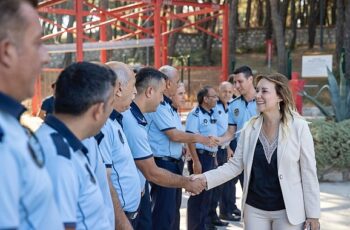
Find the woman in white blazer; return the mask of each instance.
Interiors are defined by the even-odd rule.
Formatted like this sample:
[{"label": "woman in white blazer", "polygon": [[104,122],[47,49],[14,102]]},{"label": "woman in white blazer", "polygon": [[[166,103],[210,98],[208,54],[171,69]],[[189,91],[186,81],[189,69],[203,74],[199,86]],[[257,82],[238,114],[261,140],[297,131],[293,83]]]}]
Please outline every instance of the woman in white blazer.
[{"label": "woman in white blazer", "polygon": [[262,75],[256,77],[257,89],[256,102],[260,115],[252,118],[243,128],[235,154],[227,163],[220,167],[195,177],[203,180],[209,190],[237,176],[244,170],[244,179],[242,206],[245,230],[278,230],[301,229],[305,228],[315,230],[319,230],[320,203],[318,178],[316,172],[316,165],[313,141],[307,122],[296,112],[291,93],[288,87],[288,81],[285,76],[278,74]]}]

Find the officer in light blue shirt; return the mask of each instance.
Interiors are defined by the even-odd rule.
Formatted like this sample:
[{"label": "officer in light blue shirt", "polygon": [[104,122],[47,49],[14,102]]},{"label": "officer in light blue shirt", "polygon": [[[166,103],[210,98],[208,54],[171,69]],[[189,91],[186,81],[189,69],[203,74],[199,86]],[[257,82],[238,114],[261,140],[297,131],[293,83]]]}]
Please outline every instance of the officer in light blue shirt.
[{"label": "officer in light blue shirt", "polygon": [[97,177],[94,172],[93,168],[95,163],[89,154],[88,149],[83,145],[81,141],[97,134],[107,119],[112,110],[114,99],[115,73],[108,68],[85,62],[79,62],[72,64],[61,72],[56,83],[55,98],[55,110],[54,115],[49,115],[45,120],[44,124],[38,129],[36,133],[40,142],[45,145],[44,150],[48,170],[53,183],[55,196],[62,220],[66,228],[87,229],[114,229],[109,220],[107,211]]},{"label": "officer in light blue shirt", "polygon": [[[124,133],[122,124],[123,116],[121,113],[128,109],[136,94],[135,81],[135,77],[133,72],[129,66],[120,62],[113,61],[106,64],[117,74],[117,84],[121,87],[117,87],[115,93],[114,109],[101,131],[105,134],[105,138],[101,142],[100,147],[105,159],[107,168],[113,189],[117,192],[118,197],[113,198],[119,200],[119,205],[122,209],[125,215],[126,222],[135,226],[141,198],[142,191],[139,176],[128,142]],[[124,229],[127,223],[120,219],[121,215],[118,215],[117,228],[120,229]]]},{"label": "officer in light blue shirt", "polygon": [[[123,113],[123,125],[125,134],[135,161],[140,173],[141,185],[144,186],[146,179],[153,183],[163,186],[170,187],[184,187],[189,191],[198,194],[204,187],[197,181],[192,181],[188,178],[172,173],[167,170],[161,168],[156,165],[153,157],[153,153],[149,143],[147,132],[147,121],[143,114],[149,112],[155,112],[158,106],[163,100],[163,95],[165,87],[165,80],[167,77],[159,71],[152,68],[147,67],[140,70],[136,75],[136,82],[137,94],[134,101],[131,105],[130,109]],[[142,198],[140,210],[140,216],[147,215],[145,216],[150,217],[151,208],[149,203],[150,201],[147,195],[148,187],[145,187],[145,194]],[[151,223],[146,226],[143,226],[143,229],[152,229]],[[138,224],[137,229],[142,229]]]},{"label": "officer in light blue shirt", "polygon": [[[144,114],[148,124],[147,126],[149,142],[154,156],[155,162],[157,166],[179,175],[182,175],[183,167],[182,153],[183,143],[201,142],[207,144],[211,140],[207,137],[196,134],[184,133],[180,117],[176,110],[172,105],[172,101],[170,98],[174,97],[178,88],[179,76],[177,69],[171,66],[166,65],[158,69],[167,76],[166,84],[166,88],[164,92],[164,99],[157,108],[156,112]],[[180,188],[174,188],[172,189],[155,184],[151,184],[152,215],[152,219],[155,229],[163,229],[167,228],[172,229],[179,229],[180,219],[180,211],[182,191]]]},{"label": "officer in light blue shirt", "polygon": [[[216,105],[218,98],[216,91],[211,86],[206,86],[199,91],[197,95],[198,107],[194,108],[188,115],[186,123],[186,132],[195,133],[199,133],[202,135],[210,137],[217,137],[218,133],[216,122],[213,109]],[[208,215],[212,192],[210,189],[209,191],[205,191],[196,196],[191,196],[188,201],[187,210],[187,229],[205,229],[205,223]],[[196,144],[189,144],[189,148],[192,158],[192,160],[188,162],[188,167],[190,174],[196,174],[208,171],[215,167],[215,159],[218,148],[206,146],[197,142]]]},{"label": "officer in light blue shirt", "polygon": [[0,163],[0,186],[1,190],[0,201],[1,212],[0,219],[0,229],[63,229],[63,225],[55,202],[52,185],[51,181],[46,169],[46,163],[43,151],[35,136],[28,137],[29,132],[19,124],[20,115],[26,110],[21,104],[12,98],[0,92],[0,126],[2,130],[0,145],[0,154],[1,158]]},{"label": "officer in light blue shirt", "polygon": [[0,135],[0,229],[64,229],[55,201],[51,181],[46,168],[46,162],[42,150],[35,137],[29,131],[22,127],[19,120],[25,109],[20,102],[33,96],[35,79],[40,75],[41,67],[48,62],[49,58],[40,38],[42,30],[36,10],[35,1],[29,1],[0,0],[0,48],[1,52],[0,59],[0,126],[2,131]]},{"label": "officer in light blue shirt", "polygon": [[[237,141],[238,140],[244,124],[254,116],[257,115],[255,96],[254,77],[251,68],[247,66],[243,66],[238,68],[234,71],[234,85],[237,90],[241,96],[237,97],[230,103],[229,108],[229,115],[228,119],[229,127],[223,138],[229,137],[230,140],[235,136]],[[241,175],[234,179],[226,183],[224,189],[223,193],[226,198],[224,198],[225,201],[220,209],[222,211],[220,214],[220,218],[227,220],[234,221],[236,216],[241,217],[241,211],[237,207],[235,203],[236,199],[232,199],[232,194],[235,194],[235,184],[237,183],[238,177],[241,183],[241,187],[243,184],[243,172]],[[231,141],[229,149],[228,147],[228,152],[234,151],[235,149],[234,141]]]}]

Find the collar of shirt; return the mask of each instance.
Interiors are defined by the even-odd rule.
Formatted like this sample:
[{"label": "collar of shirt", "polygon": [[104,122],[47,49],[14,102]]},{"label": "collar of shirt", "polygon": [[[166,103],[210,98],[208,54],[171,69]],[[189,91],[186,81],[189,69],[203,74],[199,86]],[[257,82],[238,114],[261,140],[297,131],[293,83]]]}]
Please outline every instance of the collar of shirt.
[{"label": "collar of shirt", "polygon": [[247,107],[249,103],[254,102],[255,102],[255,98],[250,101],[246,101],[244,97],[242,95],[237,99],[243,100],[241,101],[245,102],[245,104]]},{"label": "collar of shirt", "polygon": [[218,105],[222,105],[223,108],[226,114],[228,111],[228,103],[226,103],[226,109],[224,105],[224,104],[220,99],[217,103]]},{"label": "collar of shirt", "polygon": [[117,122],[121,125],[119,126],[123,127],[122,123],[123,117],[123,115],[117,111],[115,110],[113,110],[109,118],[113,121],[116,120],[117,120]]},{"label": "collar of shirt", "polygon": [[95,140],[96,140],[98,145],[99,145],[104,137],[104,135],[102,131],[101,131],[96,135],[94,136]]},{"label": "collar of shirt", "polygon": [[48,125],[54,129],[67,140],[69,144],[75,152],[76,151],[80,150],[85,154],[89,153],[88,152],[88,150],[76,136],[68,129],[66,125],[54,116],[52,115],[48,115],[45,120],[44,122]]},{"label": "collar of shirt", "polygon": [[163,95],[163,100],[162,104],[165,105],[165,103],[169,103],[167,104],[172,105],[172,103],[173,103],[171,99],[165,95]]},{"label": "collar of shirt", "polygon": [[147,125],[147,121],[137,105],[136,104],[135,102],[132,102],[130,106],[130,110],[133,115],[136,119],[138,123],[139,124],[143,126],[146,126]]},{"label": "collar of shirt", "polygon": [[174,111],[177,113],[178,111],[178,109],[171,105],[171,107],[173,110]]},{"label": "collar of shirt", "polygon": [[4,111],[4,112],[8,113],[12,116],[19,120],[21,116],[26,110],[26,108],[20,103],[14,99],[0,92],[0,110]]},{"label": "collar of shirt", "polygon": [[205,110],[202,106],[199,106],[200,109],[203,114],[207,114],[211,117],[213,113],[213,111],[211,108],[210,111]]}]

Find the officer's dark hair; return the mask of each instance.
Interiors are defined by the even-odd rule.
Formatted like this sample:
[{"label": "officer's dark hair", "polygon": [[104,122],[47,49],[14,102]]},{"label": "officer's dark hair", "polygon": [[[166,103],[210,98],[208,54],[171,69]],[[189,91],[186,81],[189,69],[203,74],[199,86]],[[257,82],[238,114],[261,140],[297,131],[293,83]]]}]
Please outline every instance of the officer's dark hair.
[{"label": "officer's dark hair", "polygon": [[150,67],[145,67],[141,69],[140,69],[138,73],[135,75],[136,81],[135,86],[137,90],[138,93],[141,93],[145,91],[149,86],[153,86],[156,89],[158,89],[159,85],[162,80],[162,79],[167,80],[167,76],[158,70],[154,68]]},{"label": "officer's dark hair", "polygon": [[234,74],[230,74],[228,77],[228,82],[231,82],[229,83],[234,84]]},{"label": "officer's dark hair", "polygon": [[74,115],[79,115],[85,112],[93,105],[97,103],[106,102],[110,95],[111,90],[114,88],[116,79],[115,73],[111,69],[106,66],[103,66],[87,62],[78,62],[70,65],[61,72],[56,82],[55,95],[55,103],[54,107],[56,113],[60,113]]},{"label": "officer's dark hair", "polygon": [[214,88],[210,86],[204,86],[203,88],[198,91],[197,96],[197,101],[199,104],[200,106],[203,103],[205,95],[206,96],[208,96],[209,89],[210,89]]},{"label": "officer's dark hair", "polygon": [[242,66],[238,68],[233,72],[234,75],[242,73],[243,75],[244,73],[245,78],[247,78],[248,79],[251,75],[253,78],[253,73],[251,68],[248,66]]},{"label": "officer's dark hair", "polygon": [[22,4],[28,4],[35,8],[38,4],[37,0],[1,0],[0,3],[0,41],[1,41],[7,38],[11,40],[16,42],[21,41],[18,39],[25,39],[22,34],[26,30],[27,26],[27,21],[23,16],[20,10]]}]

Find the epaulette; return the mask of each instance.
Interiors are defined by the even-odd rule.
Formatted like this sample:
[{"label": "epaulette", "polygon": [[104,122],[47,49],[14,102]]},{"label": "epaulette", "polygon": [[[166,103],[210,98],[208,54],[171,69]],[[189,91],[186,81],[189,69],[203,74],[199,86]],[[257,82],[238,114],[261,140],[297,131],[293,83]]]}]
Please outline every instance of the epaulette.
[{"label": "epaulette", "polygon": [[0,143],[3,141],[4,133],[1,127],[0,128]]},{"label": "epaulette", "polygon": [[199,115],[200,109],[198,106],[193,112],[192,114],[196,117],[200,116]]},{"label": "epaulette", "polygon": [[51,137],[56,148],[57,154],[60,156],[62,156],[68,159],[71,159],[71,155],[68,144],[66,143],[61,135],[57,133],[53,133],[52,132]]}]

